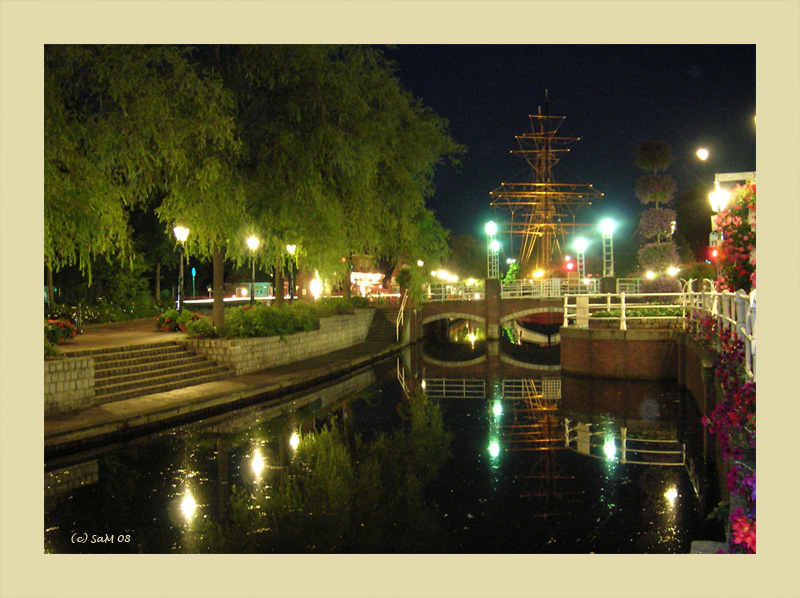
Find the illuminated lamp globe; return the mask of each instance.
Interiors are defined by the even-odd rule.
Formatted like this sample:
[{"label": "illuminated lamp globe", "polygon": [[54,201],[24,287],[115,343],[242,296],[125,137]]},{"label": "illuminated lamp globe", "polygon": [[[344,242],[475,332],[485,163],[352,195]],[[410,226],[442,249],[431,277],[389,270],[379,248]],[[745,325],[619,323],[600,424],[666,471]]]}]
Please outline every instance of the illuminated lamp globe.
[{"label": "illuminated lamp globe", "polygon": [[616,226],[615,222],[609,218],[606,218],[601,221],[599,226],[601,233],[605,236],[612,236],[615,230]]},{"label": "illuminated lamp globe", "polygon": [[573,242],[573,246],[577,253],[585,253],[586,249],[588,246],[588,242],[585,238],[579,237]]},{"label": "illuminated lamp globe", "polygon": [[499,251],[501,246],[500,242],[495,239],[491,241],[490,246],[491,251],[495,252]]},{"label": "illuminated lamp globe", "polygon": [[728,191],[720,188],[717,183],[716,189],[709,194],[709,201],[713,212],[717,213],[724,210],[729,200],[730,194]]},{"label": "illuminated lamp globe", "polygon": [[704,148],[701,148],[697,150],[696,154],[699,159],[703,161],[707,160],[709,156],[709,154],[708,150]]},{"label": "illuminated lamp globe", "polygon": [[497,232],[497,226],[495,222],[493,221],[488,221],[485,226],[485,230],[486,234],[490,236],[494,236]]},{"label": "illuminated lamp globe", "polygon": [[286,247],[287,252],[291,255],[295,255],[294,254],[296,250],[296,245],[291,244],[287,244]]},{"label": "illuminated lamp globe", "polygon": [[250,236],[247,240],[247,244],[249,248],[253,251],[257,250],[260,244],[260,242],[258,238],[254,236]]},{"label": "illuminated lamp globe", "polygon": [[176,226],[173,230],[177,240],[181,243],[183,243],[187,240],[189,232],[190,232],[188,228],[181,226]]}]

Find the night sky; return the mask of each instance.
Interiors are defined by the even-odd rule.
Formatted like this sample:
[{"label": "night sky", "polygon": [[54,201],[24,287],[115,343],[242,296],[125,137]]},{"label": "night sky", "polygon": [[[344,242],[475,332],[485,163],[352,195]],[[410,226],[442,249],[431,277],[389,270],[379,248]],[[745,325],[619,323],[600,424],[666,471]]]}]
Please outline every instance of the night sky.
[{"label": "night sky", "polygon": [[[677,197],[700,185],[712,186],[715,172],[756,171],[755,152],[756,76],[756,45],[402,45],[386,51],[387,56],[397,62],[402,85],[449,122],[451,135],[468,149],[460,167],[440,166],[435,179],[436,195],[428,202],[440,222],[453,233],[481,235],[484,222],[491,218],[503,219],[504,212],[495,213],[488,194],[506,180],[522,180],[529,169],[523,158],[508,153],[518,147],[514,136],[531,131],[528,116],[543,107],[548,90],[550,114],[567,117],[558,133],[581,138],[553,171],[556,182],[590,183],[605,196],[580,212],[579,220],[594,222],[608,215],[621,220],[620,233],[631,235],[636,227],[642,205],[634,195],[634,186],[643,172],[633,164],[633,153],[642,141],[664,141],[670,144],[675,161],[667,172],[678,181]],[[702,163],[694,153],[703,146],[712,154]]]}]

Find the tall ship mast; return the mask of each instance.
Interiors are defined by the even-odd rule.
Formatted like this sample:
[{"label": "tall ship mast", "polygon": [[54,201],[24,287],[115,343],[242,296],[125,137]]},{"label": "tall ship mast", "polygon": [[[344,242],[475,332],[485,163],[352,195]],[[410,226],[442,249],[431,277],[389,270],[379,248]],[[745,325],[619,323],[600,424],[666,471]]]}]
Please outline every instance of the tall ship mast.
[{"label": "tall ship mast", "polygon": [[544,115],[540,106],[537,114],[529,116],[532,131],[516,137],[519,148],[510,152],[523,157],[531,168],[527,182],[505,182],[491,193],[491,206],[510,212],[510,220],[503,223],[505,229],[513,236],[521,237],[518,256],[521,276],[530,277],[535,270],[541,270],[549,276],[560,265],[567,240],[577,229],[589,225],[576,223],[577,211],[604,195],[588,184],[555,182],[552,169],[579,139],[559,135],[559,130],[566,117],[550,115],[546,90]]}]

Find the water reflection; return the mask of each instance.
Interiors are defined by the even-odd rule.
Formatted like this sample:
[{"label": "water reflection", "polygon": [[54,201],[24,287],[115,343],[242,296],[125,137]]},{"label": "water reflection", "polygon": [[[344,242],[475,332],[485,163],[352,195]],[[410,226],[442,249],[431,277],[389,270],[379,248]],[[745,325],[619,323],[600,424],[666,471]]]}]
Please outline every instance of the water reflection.
[{"label": "water reflection", "polygon": [[[400,359],[293,398],[289,403],[260,405],[122,446],[48,465],[45,540],[50,552],[369,553],[428,552],[687,552],[690,541],[702,537],[702,505],[685,469],[701,444],[686,422],[699,422],[681,401],[680,394],[664,385],[569,379],[534,362],[524,367],[504,360],[498,343],[483,343],[482,360],[464,368],[429,363],[421,346],[405,352]],[[103,547],[71,544],[70,534],[78,532],[129,534],[132,542]],[[683,466],[665,464],[661,446],[664,440],[687,447]]]}]

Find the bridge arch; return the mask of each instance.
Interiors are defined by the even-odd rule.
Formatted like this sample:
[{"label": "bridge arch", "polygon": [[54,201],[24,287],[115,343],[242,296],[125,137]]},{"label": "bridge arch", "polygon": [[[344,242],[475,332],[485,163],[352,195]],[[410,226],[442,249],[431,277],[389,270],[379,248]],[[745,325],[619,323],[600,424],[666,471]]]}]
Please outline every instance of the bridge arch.
[{"label": "bridge arch", "polygon": [[563,315],[564,311],[563,305],[556,306],[552,305],[544,306],[529,308],[523,308],[508,314],[501,316],[500,322],[501,326],[514,320],[529,315],[543,313],[558,313]]},{"label": "bridge arch", "polygon": [[485,327],[486,325],[486,321],[485,317],[463,312],[444,312],[435,314],[425,317],[422,321],[422,326],[426,325],[439,320],[448,319],[459,319],[472,320],[477,322]]}]

